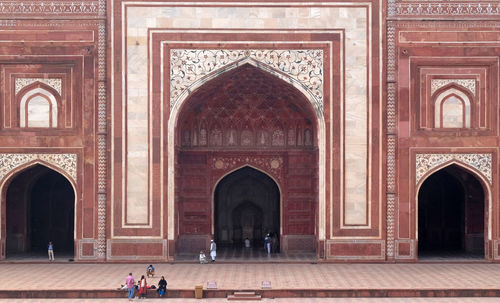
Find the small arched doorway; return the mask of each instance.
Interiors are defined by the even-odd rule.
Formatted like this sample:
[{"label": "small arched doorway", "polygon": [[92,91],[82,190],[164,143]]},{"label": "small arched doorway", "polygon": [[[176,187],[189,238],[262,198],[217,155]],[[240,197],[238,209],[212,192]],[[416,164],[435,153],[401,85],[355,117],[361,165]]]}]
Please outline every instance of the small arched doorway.
[{"label": "small arched doorway", "polygon": [[245,239],[249,239],[253,247],[263,247],[263,240],[266,234],[271,234],[276,237],[275,252],[279,251],[280,214],[280,194],[279,189],[274,180],[264,173],[247,166],[237,170],[224,177],[217,185],[214,192],[214,236],[215,240],[218,245],[230,247],[242,247]]},{"label": "small arched doorway", "polygon": [[63,258],[74,258],[74,216],[75,194],[73,187],[66,177],[54,170],[40,164],[36,164],[22,171],[13,177],[5,192],[6,204],[6,258],[25,257],[45,257],[47,253],[47,245],[49,241],[53,241],[56,260]]},{"label": "small arched doorway", "polygon": [[418,248],[419,258],[431,257],[448,258],[484,258],[485,200],[485,193],[479,180],[466,170],[456,165],[450,165],[432,174],[423,182],[418,194]]}]

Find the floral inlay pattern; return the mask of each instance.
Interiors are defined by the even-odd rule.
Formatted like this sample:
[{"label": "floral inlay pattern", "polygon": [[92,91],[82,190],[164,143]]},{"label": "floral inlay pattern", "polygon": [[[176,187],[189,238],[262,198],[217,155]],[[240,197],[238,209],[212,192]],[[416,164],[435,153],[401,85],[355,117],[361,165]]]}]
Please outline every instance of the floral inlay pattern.
[{"label": "floral inlay pattern", "polygon": [[242,157],[216,157],[212,159],[212,165],[214,169],[221,170],[225,170],[243,165],[244,164],[254,165],[255,167],[264,169],[264,170],[273,174],[277,179],[281,180],[281,174],[283,163],[283,157],[256,157],[244,156]]},{"label": "floral inlay pattern", "polygon": [[265,65],[272,70],[277,70],[287,75],[298,82],[303,88],[311,93],[315,98],[315,108],[322,110],[323,106],[323,51],[318,49],[306,50],[220,50],[172,49],[170,52],[170,105],[172,108],[184,91],[188,89],[191,85],[207,75],[214,72],[219,69],[232,63],[249,59]]},{"label": "floral inlay pattern", "polygon": [[27,163],[38,160],[51,164],[61,169],[65,172],[76,182],[77,178],[77,154],[26,154],[4,153],[0,153],[0,181],[10,172],[20,166]]},{"label": "floral inlay pattern", "polygon": [[431,95],[433,95],[436,91],[442,87],[451,83],[454,83],[465,88],[471,92],[475,97],[476,93],[476,80],[474,79],[432,79],[431,82]]},{"label": "floral inlay pattern", "polygon": [[416,179],[415,183],[417,184],[425,174],[434,168],[440,165],[453,160],[463,163],[475,168],[485,177],[486,177],[490,184],[492,183],[492,155],[488,153],[474,154],[466,154],[458,153],[456,154],[416,154]]},{"label": "floral inlay pattern", "polygon": [[16,78],[15,81],[15,94],[17,95],[21,89],[33,83],[38,82],[43,83],[51,87],[57,91],[59,95],[62,95],[62,79],[56,78],[51,79],[39,78]]}]

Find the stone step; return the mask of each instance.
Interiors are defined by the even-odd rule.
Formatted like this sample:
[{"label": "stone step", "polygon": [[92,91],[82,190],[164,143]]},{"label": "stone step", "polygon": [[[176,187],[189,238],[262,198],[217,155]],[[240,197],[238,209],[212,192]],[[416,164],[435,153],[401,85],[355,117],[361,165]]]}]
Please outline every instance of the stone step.
[{"label": "stone step", "polygon": [[251,291],[240,291],[238,292],[234,292],[233,296],[234,295],[236,297],[242,297],[255,296],[255,292]]},{"label": "stone step", "polygon": [[242,296],[230,295],[228,295],[227,300],[229,301],[233,300],[244,301],[260,301],[261,299],[261,295]]}]

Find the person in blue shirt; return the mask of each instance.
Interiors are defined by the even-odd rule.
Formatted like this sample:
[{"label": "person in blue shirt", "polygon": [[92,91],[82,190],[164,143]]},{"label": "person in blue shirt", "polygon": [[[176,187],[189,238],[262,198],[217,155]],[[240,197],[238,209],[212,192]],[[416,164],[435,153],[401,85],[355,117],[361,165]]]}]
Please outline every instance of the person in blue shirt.
[{"label": "person in blue shirt", "polygon": [[48,246],[48,255],[49,261],[54,261],[54,258],[53,245],[51,241],[49,241]]}]

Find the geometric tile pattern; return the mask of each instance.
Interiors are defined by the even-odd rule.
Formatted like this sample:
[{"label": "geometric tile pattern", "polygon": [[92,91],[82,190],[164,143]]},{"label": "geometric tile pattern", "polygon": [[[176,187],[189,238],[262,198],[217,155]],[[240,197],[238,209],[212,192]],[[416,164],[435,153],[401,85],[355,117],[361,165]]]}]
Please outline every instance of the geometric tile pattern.
[{"label": "geometric tile pattern", "polygon": [[17,0],[13,1],[4,1],[0,2],[0,14],[10,14],[14,15],[19,14],[48,14],[52,15],[67,14],[95,14],[99,13],[102,14],[102,4],[103,0],[95,1],[90,0],[78,1],[22,1]]},{"label": "geometric tile pattern", "polygon": [[402,1],[395,5],[395,9],[391,10],[398,16],[417,16],[421,17],[428,16],[448,16],[471,15],[497,16],[500,15],[500,4],[497,2],[485,2],[471,1],[471,3],[462,2],[458,3],[453,3],[442,1],[437,2],[425,1],[416,2],[412,1]]},{"label": "geometric tile pattern", "polygon": [[[106,71],[106,26],[105,22],[100,22],[98,29],[97,66],[97,74],[98,78],[97,89],[98,94],[97,107],[97,129],[98,133],[97,138],[97,183],[98,187],[97,202],[97,257],[101,258],[105,258],[106,254],[106,230],[107,184],[107,159],[108,155],[107,148],[107,118],[108,114],[107,109],[107,94]],[[105,14],[105,1],[99,1],[99,14]]]}]

